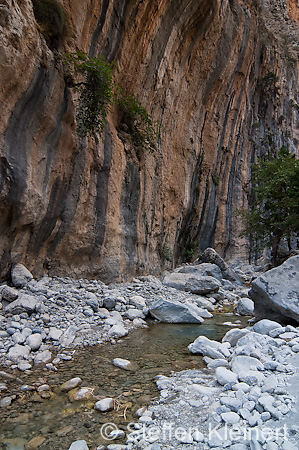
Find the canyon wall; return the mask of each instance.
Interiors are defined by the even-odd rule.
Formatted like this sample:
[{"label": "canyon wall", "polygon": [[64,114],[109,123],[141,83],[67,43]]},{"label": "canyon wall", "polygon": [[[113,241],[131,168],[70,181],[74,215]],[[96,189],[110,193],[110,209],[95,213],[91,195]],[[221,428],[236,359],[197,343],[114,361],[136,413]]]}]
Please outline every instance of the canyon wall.
[{"label": "canyon wall", "polygon": [[[58,51],[49,47],[35,19],[31,0],[0,0],[0,105],[0,278],[5,279],[13,263],[22,262],[38,277],[44,273],[98,278],[104,281],[123,280],[140,274],[155,273],[180,262],[195,250],[212,246],[225,258],[248,257],[248,242],[239,237],[242,225],[236,211],[250,202],[250,168],[258,154],[286,145],[295,152],[299,152],[299,100],[298,95],[299,9],[297,0],[199,0],[85,0],[60,0],[68,19],[68,34]],[[162,132],[157,151],[151,152],[140,146],[136,147],[122,126],[117,106],[111,110],[105,130],[96,140],[77,137],[75,125],[74,92],[66,83],[61,54],[78,50],[86,52],[92,57],[102,54],[110,62],[115,61],[114,80],[138,99],[154,119],[161,122]]]}]

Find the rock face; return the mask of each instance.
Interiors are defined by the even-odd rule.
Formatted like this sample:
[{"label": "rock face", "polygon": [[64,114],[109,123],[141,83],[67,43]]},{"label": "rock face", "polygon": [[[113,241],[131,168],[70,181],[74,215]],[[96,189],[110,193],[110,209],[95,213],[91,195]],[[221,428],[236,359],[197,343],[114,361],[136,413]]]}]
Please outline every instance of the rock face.
[{"label": "rock face", "polygon": [[94,141],[80,138],[75,134],[74,92],[66,83],[61,58],[47,44],[34,19],[32,1],[6,0],[1,8],[0,35],[1,86],[0,154],[0,277],[5,278],[12,264],[21,262],[37,277],[46,270],[50,275],[60,273],[79,277],[94,276],[108,282],[148,271],[158,272],[171,261],[180,262],[185,252],[200,241],[200,251],[212,245],[223,257],[246,253],[238,237],[241,225],[235,214],[237,209],[247,204],[249,168],[257,153],[284,144],[295,150],[298,146],[298,48],[292,43],[298,41],[298,6],[296,2],[264,1],[258,8],[255,1],[228,0],[176,1],[99,0],[95,2],[61,1],[68,17],[69,33],[59,51],[86,51],[91,57],[102,53],[108,60],[117,62],[114,77],[117,83],[141,102],[154,119],[160,121],[163,130],[158,149],[153,153],[132,144],[131,136],[123,131],[121,113],[115,107],[111,112],[105,132]]},{"label": "rock face", "polygon": [[252,287],[249,293],[255,304],[255,308],[254,312],[257,317],[286,322],[293,320],[299,322],[299,255],[289,259],[280,266],[269,271],[259,277],[252,283]]}]

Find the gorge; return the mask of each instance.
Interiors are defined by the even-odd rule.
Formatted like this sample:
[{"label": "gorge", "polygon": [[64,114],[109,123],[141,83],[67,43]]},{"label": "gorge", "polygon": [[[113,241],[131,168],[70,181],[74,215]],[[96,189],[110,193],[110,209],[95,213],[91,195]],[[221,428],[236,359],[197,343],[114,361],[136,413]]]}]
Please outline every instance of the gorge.
[{"label": "gorge", "polygon": [[[299,132],[298,62],[298,36],[299,8],[296,0],[221,0],[181,1],[115,0],[61,1],[68,23],[68,34],[58,48],[50,48],[35,17],[31,0],[2,0],[0,25],[1,103],[0,132],[0,273],[2,280],[8,276],[11,264],[22,262],[38,277],[44,273],[98,278],[106,282],[125,280],[137,274],[155,273],[183,261],[186,252],[213,246],[225,258],[248,256],[248,242],[240,238],[241,224],[236,212],[250,202],[250,167],[257,155],[285,146],[298,152]],[[115,61],[114,79],[126,92],[139,100],[154,120],[160,121],[163,129],[157,150],[153,153],[135,145],[122,127],[120,112],[116,106],[111,110],[105,131],[97,140],[78,138],[75,127],[74,92],[67,86],[61,56],[65,52],[84,51],[92,57],[102,55],[110,62]]]}]

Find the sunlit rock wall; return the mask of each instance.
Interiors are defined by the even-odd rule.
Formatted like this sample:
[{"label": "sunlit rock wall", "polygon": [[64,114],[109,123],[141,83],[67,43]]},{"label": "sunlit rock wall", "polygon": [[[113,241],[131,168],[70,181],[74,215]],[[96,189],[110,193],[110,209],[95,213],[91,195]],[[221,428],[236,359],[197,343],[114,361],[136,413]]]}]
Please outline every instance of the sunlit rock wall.
[{"label": "sunlit rock wall", "polygon": [[[100,278],[106,281],[123,280],[137,274],[156,273],[184,259],[186,252],[213,246],[225,258],[248,257],[248,242],[239,237],[242,226],[236,210],[246,206],[250,197],[250,166],[260,152],[272,151],[284,144],[296,152],[299,148],[298,47],[299,8],[296,0],[285,3],[279,0],[250,1],[232,0],[160,0],[113,0],[61,1],[68,17],[68,36],[58,53],[48,47],[35,20],[31,0],[2,0],[0,7],[0,106],[0,275],[6,277],[13,262],[22,262],[38,276],[44,273]],[[134,148],[129,135],[122,131],[120,114],[115,106],[111,112],[106,129],[97,142],[76,137],[74,93],[66,84],[60,53],[84,50],[91,56],[104,55],[108,61],[117,63],[114,76],[116,82],[139,100],[155,120],[161,121],[163,131],[158,150],[152,153],[140,147]]]}]

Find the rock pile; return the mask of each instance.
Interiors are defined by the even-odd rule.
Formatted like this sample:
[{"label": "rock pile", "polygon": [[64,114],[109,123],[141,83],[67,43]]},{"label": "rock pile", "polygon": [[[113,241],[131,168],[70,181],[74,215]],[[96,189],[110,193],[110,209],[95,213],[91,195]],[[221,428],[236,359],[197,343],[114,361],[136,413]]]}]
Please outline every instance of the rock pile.
[{"label": "rock pile", "polygon": [[208,368],[202,371],[190,370],[181,372],[169,377],[159,376],[156,383],[160,391],[160,400],[149,408],[151,415],[151,421],[136,423],[136,430],[128,436],[127,448],[152,450],[167,449],[199,449],[203,450],[228,448],[235,450],[261,449],[274,450],[294,450],[298,448],[299,430],[296,412],[298,397],[298,389],[287,388],[291,378],[296,385],[299,380],[299,372],[295,372],[299,365],[299,329],[291,326],[283,327],[279,324],[268,320],[262,320],[252,328],[230,330],[224,337],[221,343],[200,337],[193,343],[189,345],[189,350],[203,354]]}]

